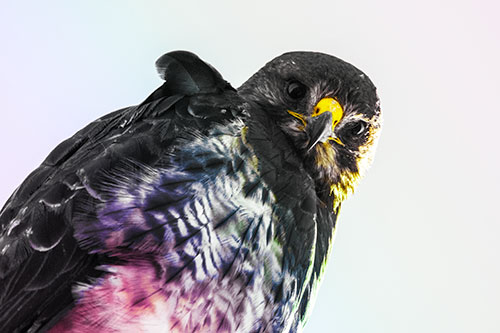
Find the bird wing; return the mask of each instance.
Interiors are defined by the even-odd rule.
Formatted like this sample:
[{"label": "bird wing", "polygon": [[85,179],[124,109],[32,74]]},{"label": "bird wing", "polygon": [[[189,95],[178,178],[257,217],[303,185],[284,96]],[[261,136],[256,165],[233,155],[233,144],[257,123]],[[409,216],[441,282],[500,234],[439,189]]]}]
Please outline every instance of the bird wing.
[{"label": "bird wing", "polygon": [[[40,327],[51,320],[56,320],[73,302],[71,290],[76,282],[87,283],[105,273],[98,266],[118,260],[111,255],[116,249],[140,243],[141,227],[123,230],[123,240],[115,243],[105,239],[106,232],[95,229],[118,217],[119,212],[107,204],[125,203],[127,195],[141,196],[140,180],[146,180],[156,168],[161,168],[175,145],[187,133],[203,134],[216,124],[227,122],[241,111],[237,106],[237,95],[219,73],[192,54],[185,52],[172,52],[159,59],[156,66],[166,82],[140,105],[115,111],[93,122],[56,147],[36,170],[32,172],[10,198],[0,212],[0,327],[2,331],[21,330]],[[157,204],[167,206],[174,200],[187,200],[184,184],[196,179],[184,171],[172,171],[158,186],[165,191],[147,198],[147,210]],[[136,185],[129,183],[127,189],[140,192],[124,194],[123,181],[137,181]],[[123,195],[112,196],[115,190],[121,190]],[[128,178],[122,177],[129,170]],[[130,210],[124,207],[123,214]]]}]

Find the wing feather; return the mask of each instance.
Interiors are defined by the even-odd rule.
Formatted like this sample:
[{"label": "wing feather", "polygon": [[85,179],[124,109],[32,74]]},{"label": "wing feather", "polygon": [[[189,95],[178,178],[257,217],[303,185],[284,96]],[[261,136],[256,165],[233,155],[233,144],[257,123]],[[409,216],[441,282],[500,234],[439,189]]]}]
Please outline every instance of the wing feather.
[{"label": "wing feather", "polygon": [[[93,122],[57,146],[36,170],[32,172],[8,200],[0,212],[0,331],[9,331],[41,327],[66,310],[73,300],[71,290],[76,283],[85,283],[105,273],[98,267],[114,261],[102,251],[88,252],[95,242],[90,235],[93,228],[88,227],[89,234],[84,238],[79,238],[80,221],[99,218],[99,208],[109,201],[108,185],[109,176],[125,164],[143,165],[152,168],[161,165],[183,133],[194,131],[206,131],[214,125],[234,117],[232,112],[226,113],[211,105],[211,111],[219,115],[208,117],[204,106],[196,105],[190,106],[190,100],[196,100],[196,93],[236,96],[235,92],[214,69],[190,55],[176,52],[169,55],[178,64],[161,66],[167,83],[140,105],[115,111]],[[164,186],[174,188],[169,193],[177,192],[182,186],[172,184]],[[220,97],[213,100],[229,100],[234,101],[234,97]],[[161,205],[151,200],[149,210],[153,211],[155,205]],[[129,232],[128,237],[135,237],[135,232]],[[101,232],[95,227],[94,233]]]}]

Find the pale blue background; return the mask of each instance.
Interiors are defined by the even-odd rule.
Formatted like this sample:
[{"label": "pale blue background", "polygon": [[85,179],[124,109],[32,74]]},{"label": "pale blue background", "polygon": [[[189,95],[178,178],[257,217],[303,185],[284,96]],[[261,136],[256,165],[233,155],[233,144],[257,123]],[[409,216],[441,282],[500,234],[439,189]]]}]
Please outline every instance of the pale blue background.
[{"label": "pale blue background", "polygon": [[155,72],[154,61],[167,50],[191,49],[216,67],[237,87],[268,60],[288,50],[315,50],[333,54],[351,62],[367,73],[379,88],[385,122],[376,162],[356,194],[343,207],[333,256],[316,306],[305,332],[376,333],[425,332],[500,332],[499,199],[499,106],[500,42],[499,5],[493,1],[421,1],[413,3],[395,0],[376,1],[76,1],[0,1],[0,199],[2,203],[33,168],[37,166],[55,145],[94,119],[115,109],[140,102],[161,83]]}]

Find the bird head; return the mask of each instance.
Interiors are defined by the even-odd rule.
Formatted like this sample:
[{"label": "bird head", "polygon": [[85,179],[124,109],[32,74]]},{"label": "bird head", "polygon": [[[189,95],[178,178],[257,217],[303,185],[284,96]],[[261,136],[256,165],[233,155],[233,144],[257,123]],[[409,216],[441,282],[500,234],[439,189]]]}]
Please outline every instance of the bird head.
[{"label": "bird head", "polygon": [[251,103],[257,104],[259,109],[264,111],[281,129],[303,161],[306,169],[317,183],[317,192],[334,197],[334,204],[342,201],[351,193],[366,169],[371,163],[381,126],[381,113],[375,86],[365,74],[350,64],[330,55],[312,52],[290,52],[277,57],[268,63],[238,89],[238,93]]}]

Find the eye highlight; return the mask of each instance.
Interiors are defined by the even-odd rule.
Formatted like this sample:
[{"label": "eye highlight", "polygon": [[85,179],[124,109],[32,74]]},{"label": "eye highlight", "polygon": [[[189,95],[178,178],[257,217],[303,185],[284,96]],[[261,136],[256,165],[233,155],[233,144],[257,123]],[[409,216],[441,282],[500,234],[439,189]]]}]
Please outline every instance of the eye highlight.
[{"label": "eye highlight", "polygon": [[352,136],[357,136],[361,135],[364,131],[366,126],[366,123],[362,121],[357,121],[359,122],[355,122],[351,128],[349,130],[349,134]]},{"label": "eye highlight", "polygon": [[342,139],[346,141],[359,139],[365,135],[368,128],[368,124],[364,121],[360,120],[358,120],[345,125],[340,134],[341,134]]},{"label": "eye highlight", "polygon": [[301,83],[297,81],[291,81],[287,86],[286,91],[289,97],[295,100],[301,99],[305,96],[307,91],[307,87]]}]

